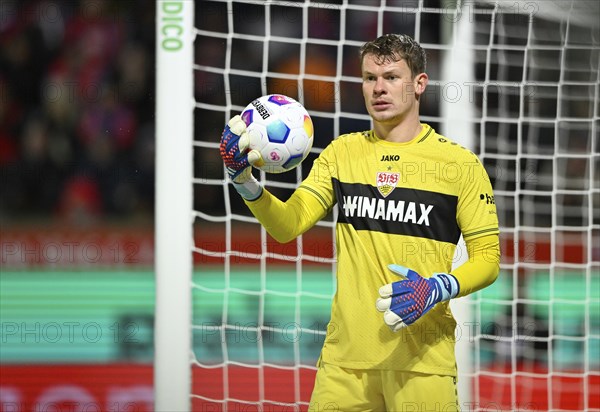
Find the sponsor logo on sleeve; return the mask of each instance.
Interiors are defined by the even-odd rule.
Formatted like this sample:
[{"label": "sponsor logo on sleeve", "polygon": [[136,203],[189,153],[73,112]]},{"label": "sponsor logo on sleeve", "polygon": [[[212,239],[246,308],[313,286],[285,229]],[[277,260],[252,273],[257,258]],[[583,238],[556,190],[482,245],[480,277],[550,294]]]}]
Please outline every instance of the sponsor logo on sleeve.
[{"label": "sponsor logo on sleeve", "polygon": [[482,193],[481,195],[480,193],[480,200],[485,201],[486,204],[495,204],[495,200],[493,195],[490,195],[486,193]]}]

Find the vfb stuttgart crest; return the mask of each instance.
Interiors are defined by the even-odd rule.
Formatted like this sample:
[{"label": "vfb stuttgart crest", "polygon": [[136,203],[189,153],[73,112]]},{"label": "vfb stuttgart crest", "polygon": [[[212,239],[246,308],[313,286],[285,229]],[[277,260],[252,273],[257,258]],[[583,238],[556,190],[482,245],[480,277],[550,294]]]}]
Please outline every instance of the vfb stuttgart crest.
[{"label": "vfb stuttgart crest", "polygon": [[396,188],[400,175],[399,173],[385,172],[378,172],[376,181],[377,183],[377,188],[380,193],[385,197],[386,197]]}]

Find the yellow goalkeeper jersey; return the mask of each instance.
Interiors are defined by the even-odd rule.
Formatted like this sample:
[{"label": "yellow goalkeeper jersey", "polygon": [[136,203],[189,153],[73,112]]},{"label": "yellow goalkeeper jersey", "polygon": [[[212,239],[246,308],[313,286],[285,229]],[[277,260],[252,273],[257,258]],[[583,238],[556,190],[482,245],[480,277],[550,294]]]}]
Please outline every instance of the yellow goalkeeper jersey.
[{"label": "yellow goalkeeper jersey", "polygon": [[[492,189],[487,173],[477,157],[471,151],[436,133],[429,125],[423,124],[421,133],[408,143],[392,143],[377,138],[372,131],[343,135],[331,142],[315,161],[309,175],[297,189],[316,197],[325,210],[339,209],[336,230],[337,271],[337,287],[332,306],[331,317],[321,355],[321,361],[352,369],[393,369],[433,374],[456,375],[454,349],[456,324],[446,301],[437,305],[418,321],[396,333],[390,330],[375,306],[380,286],[401,280],[387,269],[388,264],[394,263],[409,267],[427,278],[438,271],[447,273],[451,270],[456,244],[461,234],[466,240],[498,233],[498,222]],[[462,329],[463,339],[469,332]]]}]

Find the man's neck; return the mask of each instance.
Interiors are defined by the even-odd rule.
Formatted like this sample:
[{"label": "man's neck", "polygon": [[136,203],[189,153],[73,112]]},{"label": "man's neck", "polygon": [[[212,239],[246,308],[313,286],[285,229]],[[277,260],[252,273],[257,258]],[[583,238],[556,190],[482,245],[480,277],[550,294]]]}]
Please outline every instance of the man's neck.
[{"label": "man's neck", "polygon": [[374,123],[374,129],[375,133],[379,139],[385,140],[391,142],[404,143],[413,140],[422,130],[422,126],[418,117],[418,116],[411,119],[404,119],[406,120],[396,124],[390,124]]}]

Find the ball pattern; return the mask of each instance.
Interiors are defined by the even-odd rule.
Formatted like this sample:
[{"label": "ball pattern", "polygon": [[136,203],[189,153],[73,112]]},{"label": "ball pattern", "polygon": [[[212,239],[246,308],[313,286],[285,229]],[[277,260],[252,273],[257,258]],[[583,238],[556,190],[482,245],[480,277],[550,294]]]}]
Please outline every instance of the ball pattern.
[{"label": "ball pattern", "polygon": [[304,107],[298,102],[290,97],[278,94],[273,94],[260,97],[251,102],[242,112],[241,117],[246,124],[249,137],[249,150],[259,150],[264,161],[260,166],[254,165],[259,169],[269,173],[281,173],[297,167],[306,157],[312,148],[314,129],[310,116]]}]

